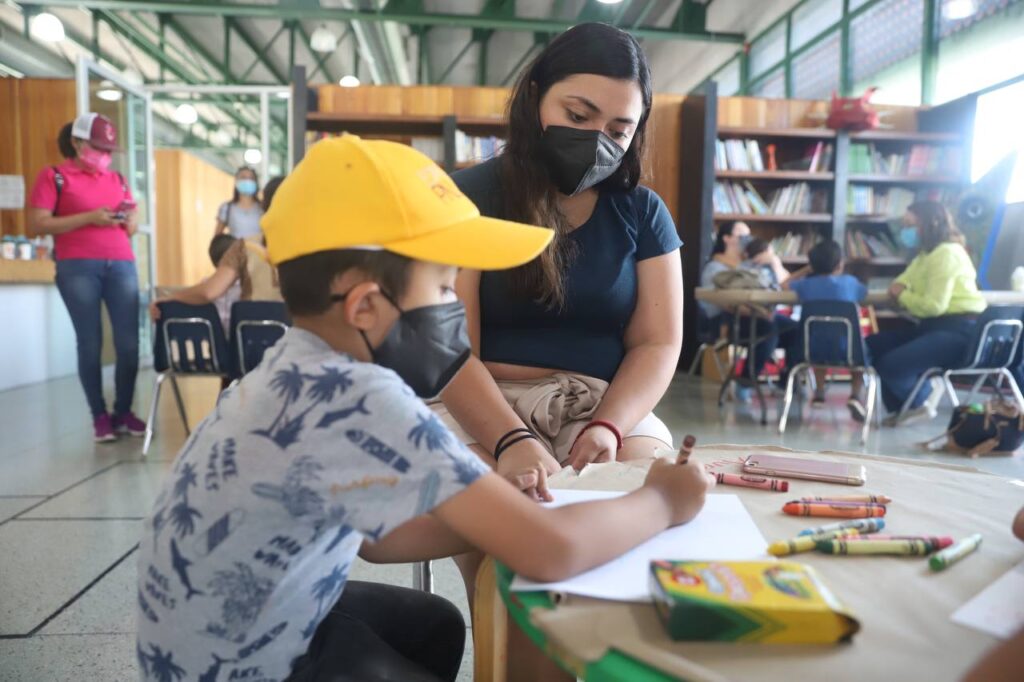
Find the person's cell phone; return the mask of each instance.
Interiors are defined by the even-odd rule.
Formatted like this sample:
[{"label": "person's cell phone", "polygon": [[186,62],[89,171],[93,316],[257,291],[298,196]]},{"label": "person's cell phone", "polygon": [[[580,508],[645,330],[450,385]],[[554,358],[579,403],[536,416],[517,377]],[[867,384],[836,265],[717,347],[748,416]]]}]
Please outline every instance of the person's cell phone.
[{"label": "person's cell phone", "polygon": [[866,471],[863,465],[846,464],[764,454],[751,454],[743,463],[743,470],[748,473],[787,478],[794,478],[850,485],[864,485],[866,481]]},{"label": "person's cell phone", "polygon": [[116,220],[126,220],[130,211],[134,210],[137,206],[136,202],[127,200],[124,200],[119,204],[114,213],[113,216]]}]

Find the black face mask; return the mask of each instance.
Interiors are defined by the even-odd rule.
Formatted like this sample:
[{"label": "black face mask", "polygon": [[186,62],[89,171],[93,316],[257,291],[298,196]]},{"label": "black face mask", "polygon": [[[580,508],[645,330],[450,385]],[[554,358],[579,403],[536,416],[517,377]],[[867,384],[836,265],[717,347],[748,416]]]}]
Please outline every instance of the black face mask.
[{"label": "black face mask", "polygon": [[603,132],[595,130],[584,130],[568,127],[551,125],[544,130],[541,141],[544,158],[549,172],[559,191],[563,194],[571,196],[596,185],[617,171],[626,152]]},{"label": "black face mask", "polygon": [[[389,295],[381,292],[401,314],[377,349],[372,347],[365,333],[359,330],[374,362],[395,371],[420,398],[432,398],[438,395],[470,357],[471,348],[466,329],[464,306],[459,302],[426,306],[404,312]],[[332,295],[332,301],[343,301],[346,295]]]}]

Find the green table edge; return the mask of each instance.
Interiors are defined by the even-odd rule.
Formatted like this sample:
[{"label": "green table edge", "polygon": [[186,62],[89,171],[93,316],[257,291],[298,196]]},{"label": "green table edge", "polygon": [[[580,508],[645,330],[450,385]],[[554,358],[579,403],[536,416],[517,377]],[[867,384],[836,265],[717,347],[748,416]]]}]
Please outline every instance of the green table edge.
[{"label": "green table edge", "polygon": [[520,629],[553,660],[566,671],[590,682],[675,682],[680,679],[673,677],[621,652],[611,649],[600,659],[592,663],[577,660],[578,668],[561,658],[548,644],[545,634],[530,623],[529,612],[535,608],[554,609],[555,605],[547,592],[520,592],[512,593],[508,590],[515,573],[499,562],[495,561],[495,569],[498,588],[507,611]]}]

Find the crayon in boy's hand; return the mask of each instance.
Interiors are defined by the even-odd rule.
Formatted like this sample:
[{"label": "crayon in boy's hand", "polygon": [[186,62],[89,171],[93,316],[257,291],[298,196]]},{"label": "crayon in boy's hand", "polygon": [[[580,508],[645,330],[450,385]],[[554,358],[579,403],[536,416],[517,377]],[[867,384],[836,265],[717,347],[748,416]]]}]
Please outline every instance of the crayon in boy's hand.
[{"label": "crayon in boy's hand", "polygon": [[695,436],[687,434],[683,440],[678,453],[677,460],[677,464],[686,464],[691,455],[696,442]]},{"label": "crayon in boy's hand", "polygon": [[859,532],[855,529],[841,529],[826,534],[801,536],[788,540],[777,541],[770,544],[768,548],[768,553],[774,556],[785,556],[790,554],[810,551],[816,549],[817,542],[840,537],[851,539],[859,536]]},{"label": "crayon in boy's hand", "polygon": [[935,550],[930,543],[924,540],[897,540],[861,541],[847,541],[843,539],[817,541],[817,551],[829,554],[852,555],[910,555],[919,556],[929,554]]},{"label": "crayon in boy's hand", "polygon": [[860,518],[883,517],[886,513],[886,506],[870,503],[813,503],[792,501],[783,505],[783,512],[789,515],[798,516],[812,516],[846,518]]},{"label": "crayon in boy's hand", "polygon": [[822,535],[836,531],[846,529],[854,529],[858,530],[860,534],[874,533],[885,528],[885,520],[878,518],[872,519],[862,519],[839,522],[817,527],[806,529],[800,532],[798,536],[818,535]]},{"label": "crayon in boy's hand", "polygon": [[941,551],[930,558],[929,563],[930,568],[934,571],[941,571],[962,559],[975,551],[980,546],[982,539],[981,534],[975,534]]},{"label": "crayon in boy's hand", "polygon": [[838,495],[824,496],[802,497],[798,500],[801,502],[830,502],[867,503],[888,504],[892,502],[891,498],[884,495],[862,494],[855,494],[853,495]]},{"label": "crayon in boy's hand", "polygon": [[727,485],[754,488],[782,492],[788,491],[790,482],[783,480],[761,476],[745,474],[717,473],[715,475],[717,483]]}]

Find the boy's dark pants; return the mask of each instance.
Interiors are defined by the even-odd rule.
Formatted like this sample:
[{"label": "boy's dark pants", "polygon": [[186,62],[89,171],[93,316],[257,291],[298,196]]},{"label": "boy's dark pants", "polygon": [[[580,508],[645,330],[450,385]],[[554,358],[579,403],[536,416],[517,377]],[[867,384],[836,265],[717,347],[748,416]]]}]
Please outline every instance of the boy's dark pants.
[{"label": "boy's dark pants", "polygon": [[315,632],[306,654],[296,659],[289,682],[434,682],[455,680],[461,664],[467,630],[460,611],[445,599],[425,592],[383,584],[350,581],[346,584],[342,595]]}]

